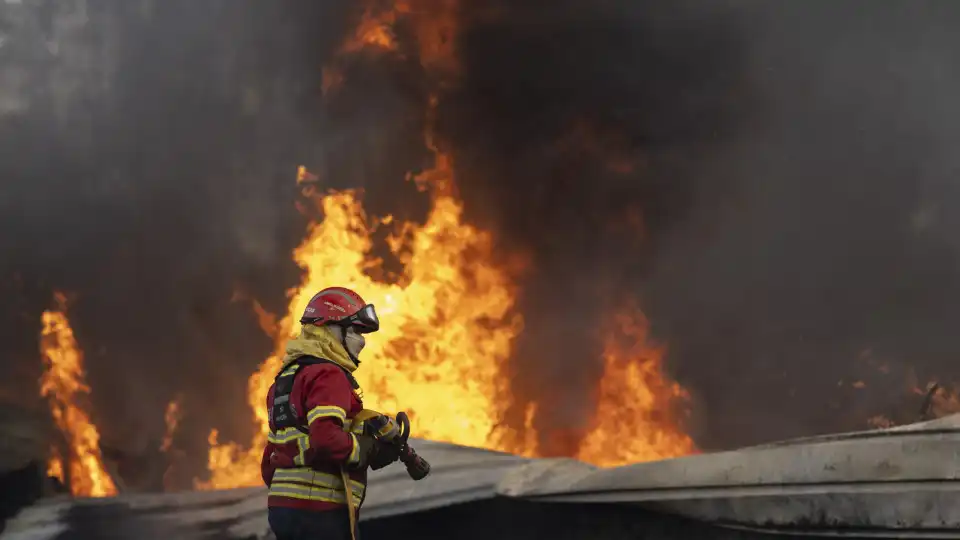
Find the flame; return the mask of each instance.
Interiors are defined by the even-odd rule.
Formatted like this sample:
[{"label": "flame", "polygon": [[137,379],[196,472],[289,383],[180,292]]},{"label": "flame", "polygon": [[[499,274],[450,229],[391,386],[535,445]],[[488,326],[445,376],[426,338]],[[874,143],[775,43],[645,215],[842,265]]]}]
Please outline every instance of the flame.
[{"label": "flame", "polygon": [[397,22],[402,18],[407,18],[412,24],[418,47],[421,64],[429,70],[435,70],[456,68],[456,60],[453,50],[458,0],[395,0],[390,6],[384,7],[382,3],[369,2],[362,15],[355,31],[341,46],[337,56],[345,56],[365,50],[400,53],[400,48],[395,30]]},{"label": "flame", "polygon": [[370,336],[363,354],[363,365],[356,374],[364,392],[365,406],[387,412],[408,411],[420,438],[524,453],[524,448],[499,448],[504,436],[496,428],[507,407],[508,383],[500,371],[510,354],[512,342],[523,326],[519,317],[513,314],[514,292],[506,274],[491,264],[492,238],[487,234],[461,222],[462,204],[450,197],[437,197],[425,224],[400,223],[388,246],[405,267],[396,281],[384,282],[369,276],[383,274],[382,261],[371,257],[373,246],[367,219],[354,191],[328,194],[322,201],[325,220],[311,228],[308,239],[294,252],[294,258],[307,273],[304,282],[292,295],[288,314],[284,317],[276,354],[268,359],[250,381],[250,402],[260,427],[246,460],[241,464],[243,452],[235,445],[215,446],[210,454],[211,481],[200,487],[228,487],[259,482],[258,460],[268,427],[265,397],[279,367],[285,341],[310,298],[318,290],[335,283],[361,292],[366,301],[376,305],[383,321],[379,332]]},{"label": "flame", "polygon": [[[393,27],[406,4],[394,6],[386,9],[379,6],[369,5],[365,8],[355,31],[340,47],[336,54],[338,60],[365,50],[369,50],[381,52],[395,52],[399,49]],[[330,95],[339,89],[344,81],[343,67],[336,62],[322,68],[321,92],[325,96]]]},{"label": "flame", "polygon": [[399,2],[394,6],[388,9],[377,9],[373,6],[367,6],[362,15],[354,34],[345,41],[339,50],[340,55],[355,53],[361,50],[370,48],[393,51],[397,50],[396,36],[393,28],[398,16],[402,10],[406,9],[406,3]]},{"label": "flame", "polygon": [[42,315],[42,327],[40,349],[46,369],[40,380],[40,394],[48,399],[54,421],[66,440],[68,452],[64,460],[56,451],[48,464],[48,471],[59,472],[56,476],[62,480],[66,464],[71,492],[76,496],[101,497],[115,495],[117,490],[112,480],[105,470],[99,446],[99,433],[86,412],[76,403],[91,391],[84,381],[83,359],[65,313],[66,299],[62,294],[56,293],[57,310],[46,311]]},{"label": "flame", "polygon": [[160,449],[163,452],[167,452],[172,448],[173,442],[173,438],[179,423],[182,417],[181,406],[180,404],[181,398],[179,397],[168,403],[164,414],[165,428],[165,434]]},{"label": "flame", "polygon": [[691,439],[680,428],[672,413],[679,403],[688,399],[687,393],[676,383],[669,382],[662,372],[661,367],[664,349],[648,342],[648,323],[637,307],[631,306],[615,315],[611,331],[606,336],[603,356],[606,367],[597,392],[597,404],[591,429],[581,442],[577,458],[583,461],[606,467],[676,457],[693,453],[695,448]]},{"label": "flame", "polygon": [[63,462],[58,450],[55,447],[50,450],[50,457],[48,461],[47,473],[47,477],[56,478],[62,485],[65,481],[64,477]]},{"label": "flame", "polygon": [[[279,323],[277,350],[249,380],[249,404],[254,411],[259,429],[249,450],[234,444],[216,445],[213,432],[208,463],[211,481],[196,484],[203,489],[258,484],[260,450],[265,443],[268,424],[264,398],[281,362],[284,344],[309,299],[320,289],[334,284],[355,289],[369,302],[376,305],[383,321],[380,332],[370,337],[357,378],[363,388],[365,406],[389,412],[406,410],[415,424],[417,437],[531,454],[533,438],[515,436],[498,429],[508,403],[508,382],[500,371],[510,355],[512,341],[523,327],[520,317],[512,314],[515,292],[505,272],[491,264],[493,247],[490,235],[462,222],[462,204],[452,195],[453,169],[451,158],[438,150],[427,128],[427,145],[435,154],[435,167],[414,178],[419,188],[433,190],[433,206],[424,224],[394,222],[392,216],[368,219],[354,191],[327,194],[320,202],[325,219],[311,228],[306,239],[293,256],[306,273],[304,281],[291,295],[288,313]],[[441,34],[452,32],[454,2],[444,0],[442,10],[416,11],[409,1],[397,1],[385,10],[368,4],[353,35],[339,48],[339,57],[365,50],[400,52],[394,27],[400,17],[414,13],[422,63],[439,66],[453,63],[451,41]],[[394,227],[385,245],[404,267],[399,276],[389,277],[372,253],[374,247],[370,234],[376,225]],[[324,92],[342,82],[342,72],[335,64],[324,71]],[[308,173],[302,166],[298,171],[298,185]],[[437,101],[432,95],[427,112],[431,115]],[[436,13],[438,17],[423,18],[424,13]]]},{"label": "flame", "polygon": [[[453,75],[459,70],[454,50],[454,36],[457,28],[456,19],[458,0],[396,0],[390,5],[385,7],[383,2],[368,2],[354,31],[338,49],[334,63],[323,68],[321,85],[322,95],[328,95],[340,88],[344,81],[344,70],[339,61],[362,52],[387,53],[404,58],[395,28],[402,17],[411,23],[418,47],[419,60],[424,69],[435,74]],[[443,82],[436,78],[435,82]]]},{"label": "flame", "polygon": [[[516,291],[506,271],[494,264],[492,236],[462,221],[463,204],[457,197],[452,156],[444,151],[433,130],[440,88],[458,69],[453,37],[456,27],[456,0],[397,0],[387,9],[366,8],[355,33],[339,48],[339,57],[365,50],[403,55],[394,27],[401,17],[408,17],[416,36],[420,62],[434,83],[426,108],[425,146],[435,154],[434,167],[413,178],[420,190],[430,192],[433,206],[424,224],[399,222],[388,216],[367,218],[356,191],[331,192],[320,199],[324,220],[311,226],[305,240],[292,254],[306,274],[301,285],[290,292],[288,311],[270,335],[277,337],[276,350],[248,380],[248,400],[258,427],[251,445],[219,444],[217,430],[210,431],[209,481],[195,483],[201,489],[249,486],[261,483],[259,465],[268,430],[266,395],[279,369],[286,339],[298,329],[295,324],[313,293],[334,284],[356,290],[381,313],[381,331],[370,336],[357,377],[364,391],[365,406],[386,412],[408,411],[417,437],[533,456],[537,454],[536,403],[527,404],[523,429],[511,431],[502,426],[511,400],[507,364],[514,340],[522,329],[522,318],[514,313]],[[604,465],[684,454],[693,450],[692,442],[675,427],[661,409],[685,395],[678,385],[665,382],[660,372],[660,351],[646,346],[645,320],[640,327],[628,316],[620,337],[637,341],[628,348],[608,347],[605,356],[608,370],[598,394],[596,427],[584,440],[579,455],[583,459]],[[389,274],[374,253],[386,246],[403,268],[397,276]],[[324,94],[343,83],[343,70],[335,63],[324,70]],[[618,449],[611,455],[609,438],[623,433],[624,421],[635,434],[635,440],[617,443]],[[375,246],[370,235],[376,227],[389,227],[392,232],[382,246]],[[297,174],[298,185],[318,183],[301,166]],[[305,196],[318,193],[305,187]]]}]

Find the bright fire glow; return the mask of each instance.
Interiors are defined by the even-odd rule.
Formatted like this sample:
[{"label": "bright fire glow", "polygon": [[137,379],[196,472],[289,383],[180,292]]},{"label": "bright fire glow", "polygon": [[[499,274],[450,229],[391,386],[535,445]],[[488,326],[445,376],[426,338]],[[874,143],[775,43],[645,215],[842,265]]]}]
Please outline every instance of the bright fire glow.
[{"label": "bright fire glow", "polygon": [[[277,372],[286,339],[298,330],[296,322],[310,297],[325,286],[344,286],[357,291],[381,313],[381,331],[370,336],[357,377],[363,389],[365,406],[391,413],[404,410],[410,413],[416,437],[537,456],[537,435],[534,425],[536,403],[529,404],[521,434],[502,428],[510,397],[508,361],[523,320],[513,311],[517,292],[507,273],[493,264],[494,242],[490,235],[462,221],[463,203],[457,198],[452,157],[440,151],[432,129],[438,97],[434,91],[425,107],[428,119],[424,145],[436,154],[434,167],[415,178],[418,186],[432,193],[433,207],[424,224],[394,222],[390,216],[368,220],[354,191],[330,193],[321,199],[324,220],[310,227],[306,239],[292,256],[305,272],[304,282],[290,293],[289,309],[272,335],[277,336],[276,351],[249,380],[248,399],[259,428],[250,446],[217,443],[217,430],[210,432],[209,481],[196,483],[204,489],[260,485],[259,464],[268,429],[266,394]],[[597,393],[597,420],[583,443],[577,457],[603,466],[679,455],[691,452],[694,446],[666,413],[684,395],[678,385],[667,382],[660,371],[661,351],[646,344],[646,323],[633,320],[643,315],[638,310],[621,318],[621,327],[605,349],[606,373]],[[365,11],[357,29],[339,51],[341,56],[365,49],[403,55],[394,27],[400,17],[411,17],[422,67],[431,72],[453,77],[457,70],[454,42],[456,0],[396,0],[390,9]],[[398,276],[386,276],[382,261],[373,257],[372,229],[379,225],[393,227],[387,245],[403,267]],[[325,70],[324,93],[344,82],[336,63]],[[299,183],[306,177],[301,169]]]},{"label": "bright fire glow", "polygon": [[50,457],[48,461],[47,474],[48,477],[55,478],[61,482],[61,484],[65,482],[62,460],[59,455],[59,452],[55,447],[50,449]]},{"label": "bright fire glow", "polygon": [[161,444],[160,451],[167,452],[172,448],[173,442],[173,438],[176,432],[182,413],[181,414],[180,397],[168,403],[164,414],[165,426],[165,434]]},{"label": "bright fire glow", "polygon": [[105,470],[99,446],[99,432],[79,403],[91,391],[84,381],[83,359],[65,313],[65,297],[58,293],[56,297],[59,309],[44,312],[42,316],[42,329],[40,341],[40,350],[45,366],[45,371],[40,380],[40,391],[42,396],[48,399],[52,416],[68,447],[65,459],[54,453],[48,465],[48,474],[64,480],[64,471],[73,496],[98,497],[115,495],[117,490],[112,480]]},{"label": "bright fire glow", "polygon": [[604,375],[597,390],[597,403],[592,428],[581,442],[577,459],[602,466],[616,466],[632,463],[669,458],[694,453],[693,441],[678,428],[679,423],[672,413],[675,407],[682,404],[689,397],[678,384],[669,382],[662,372],[662,359],[665,349],[648,343],[648,324],[639,309],[632,307],[617,314],[611,332],[606,336],[603,357],[605,365]]},{"label": "bright fire glow", "polygon": [[268,359],[251,379],[249,399],[261,429],[248,452],[232,445],[213,447],[210,456],[211,481],[200,487],[225,487],[259,483],[258,467],[267,429],[266,393],[278,370],[286,338],[300,326],[295,324],[313,293],[333,283],[360,291],[366,301],[376,306],[383,322],[379,332],[370,336],[363,354],[364,363],[356,375],[363,389],[365,407],[389,412],[408,411],[418,437],[529,454],[531,448],[501,448],[497,426],[506,409],[509,389],[501,370],[510,354],[512,342],[521,329],[521,319],[512,313],[515,293],[505,273],[491,264],[492,237],[461,221],[462,204],[450,197],[438,197],[423,227],[410,223],[399,224],[387,244],[404,266],[403,274],[390,284],[370,277],[381,272],[381,261],[373,259],[369,224],[354,192],[333,193],[322,200],[325,220],[311,228],[308,239],[293,253],[296,261],[306,270],[305,282],[293,293],[287,316],[282,321],[276,355]]}]

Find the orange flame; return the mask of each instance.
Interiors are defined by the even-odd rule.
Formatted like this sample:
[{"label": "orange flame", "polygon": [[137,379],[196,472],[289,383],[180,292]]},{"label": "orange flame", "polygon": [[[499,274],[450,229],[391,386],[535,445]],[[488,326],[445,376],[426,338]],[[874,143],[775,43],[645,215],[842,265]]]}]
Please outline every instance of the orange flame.
[{"label": "orange flame", "polygon": [[178,397],[167,404],[164,416],[165,426],[165,434],[160,449],[163,452],[167,452],[172,448],[174,435],[182,416],[180,404],[181,398]]},{"label": "orange flame", "polygon": [[[341,46],[337,52],[338,57],[348,56],[364,50],[385,51],[395,52],[398,48],[394,31],[394,25],[403,6],[395,6],[388,9],[377,9],[377,7],[368,5],[365,9],[354,33]],[[339,89],[344,80],[344,74],[341,66],[335,63],[324,67],[322,71],[321,91],[324,96],[329,95]]]},{"label": "orange flame", "polygon": [[48,477],[56,478],[62,485],[65,482],[63,466],[63,462],[58,450],[55,447],[50,450],[50,457],[48,461],[47,474]]},{"label": "orange flame", "polygon": [[648,343],[648,323],[639,310],[632,307],[615,315],[613,330],[606,336],[604,352],[605,370],[597,392],[597,404],[592,428],[581,442],[577,458],[601,466],[611,466],[676,457],[693,453],[695,449],[692,440],[679,429],[679,423],[671,412],[689,396],[677,383],[670,383],[661,370],[664,349]]},{"label": "orange flame", "polygon": [[398,15],[403,7],[401,2],[400,5],[387,9],[377,10],[373,7],[369,6],[365,9],[355,32],[341,47],[339,53],[344,54],[354,53],[364,49],[369,48],[393,51],[397,49],[396,36],[393,28]]},{"label": "orange flame", "polygon": [[40,349],[46,369],[40,380],[42,396],[48,399],[52,415],[69,448],[65,460],[55,453],[48,464],[48,471],[62,480],[65,462],[71,491],[76,496],[100,497],[115,495],[117,490],[112,480],[105,470],[99,446],[99,433],[86,412],[76,403],[91,391],[84,381],[83,360],[65,313],[66,298],[58,292],[55,297],[59,309],[43,312],[42,317],[43,326],[40,342]]},{"label": "orange flame", "polygon": [[[364,390],[365,406],[387,412],[408,411],[418,437],[536,456],[535,402],[527,406],[522,432],[510,432],[501,426],[511,400],[507,367],[513,341],[522,329],[522,319],[513,312],[516,291],[506,272],[493,264],[493,241],[489,234],[462,222],[462,204],[456,196],[453,159],[441,149],[432,130],[438,97],[433,91],[427,104],[426,147],[435,153],[435,167],[413,178],[420,189],[431,191],[433,206],[424,224],[394,221],[392,216],[368,219],[354,191],[331,192],[320,200],[325,220],[310,227],[306,240],[294,252],[294,260],[306,271],[303,283],[290,293],[287,315],[278,322],[276,351],[248,381],[248,402],[254,413],[258,429],[250,447],[218,442],[216,429],[210,433],[209,481],[195,483],[201,489],[248,486],[260,484],[259,461],[268,430],[266,395],[279,367],[285,340],[297,329],[295,323],[314,292],[333,284],[355,289],[382,314],[382,330],[370,336],[357,377]],[[608,464],[678,455],[693,450],[692,442],[657,412],[684,394],[678,385],[665,383],[660,374],[660,351],[646,347],[645,321],[640,333],[631,326],[622,328],[623,337],[638,341],[632,348],[606,348],[607,374],[599,391],[597,428],[585,438],[579,457],[596,463]],[[394,25],[402,15],[412,17],[422,66],[432,74],[453,75],[457,67],[454,46],[456,0],[427,1],[397,0],[390,9],[366,9],[354,35],[339,49],[340,56],[368,49],[400,53]],[[383,269],[383,261],[373,256],[372,228],[391,225],[393,233],[386,240],[386,246],[402,265],[401,275],[391,276]],[[624,421],[635,434],[633,442],[621,443],[617,454],[609,455],[609,437],[623,433]],[[343,72],[333,65],[324,73],[324,92],[342,84]],[[303,184],[307,173],[303,167],[298,172],[298,184]]]},{"label": "orange flame", "polygon": [[382,261],[371,257],[373,246],[366,216],[353,191],[328,194],[322,201],[325,220],[311,228],[309,236],[293,255],[306,273],[302,286],[293,292],[287,315],[282,321],[276,355],[268,359],[250,381],[250,405],[255,412],[260,429],[247,452],[234,445],[214,446],[209,457],[210,481],[198,487],[218,488],[259,483],[258,463],[267,430],[266,393],[278,370],[283,348],[307,302],[315,292],[333,283],[360,291],[366,300],[376,306],[382,317],[381,331],[370,336],[363,354],[365,363],[357,373],[367,407],[390,412],[406,410],[415,424],[416,436],[467,445],[525,452],[530,449],[500,447],[504,436],[497,427],[505,411],[509,388],[499,369],[510,355],[511,344],[523,325],[519,317],[513,314],[514,291],[505,273],[489,263],[493,249],[491,236],[461,222],[462,204],[450,197],[437,197],[424,226],[400,222],[388,246],[405,267],[397,280],[388,283],[369,276],[382,273]]}]

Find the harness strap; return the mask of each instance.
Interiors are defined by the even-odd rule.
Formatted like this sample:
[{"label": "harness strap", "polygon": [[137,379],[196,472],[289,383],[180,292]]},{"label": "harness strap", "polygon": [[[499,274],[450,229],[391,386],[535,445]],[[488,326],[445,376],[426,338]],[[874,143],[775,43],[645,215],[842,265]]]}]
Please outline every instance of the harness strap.
[{"label": "harness strap", "polygon": [[308,423],[305,415],[298,411],[296,405],[290,401],[290,397],[296,377],[305,366],[327,363],[335,365],[344,373],[354,390],[359,389],[359,385],[355,377],[347,370],[335,362],[328,360],[314,357],[304,356],[292,362],[283,368],[275,378],[274,402],[271,412],[271,429],[275,431],[292,427],[305,434],[309,434]]}]

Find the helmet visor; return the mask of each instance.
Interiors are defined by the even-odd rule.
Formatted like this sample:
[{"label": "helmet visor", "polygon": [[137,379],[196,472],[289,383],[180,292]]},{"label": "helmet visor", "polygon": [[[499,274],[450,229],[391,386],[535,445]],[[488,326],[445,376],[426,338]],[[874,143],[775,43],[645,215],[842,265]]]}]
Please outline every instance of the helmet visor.
[{"label": "helmet visor", "polygon": [[346,318],[346,322],[354,327],[357,332],[361,334],[375,332],[379,330],[379,321],[373,304],[368,304],[352,315]]}]

